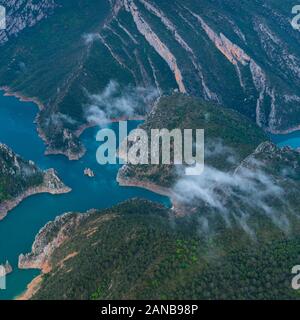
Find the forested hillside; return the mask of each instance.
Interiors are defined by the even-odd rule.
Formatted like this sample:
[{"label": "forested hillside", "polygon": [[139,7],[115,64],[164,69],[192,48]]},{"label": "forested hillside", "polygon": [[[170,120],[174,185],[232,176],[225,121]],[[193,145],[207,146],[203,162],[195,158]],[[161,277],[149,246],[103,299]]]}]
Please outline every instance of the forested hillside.
[{"label": "forested hillside", "polygon": [[[299,33],[291,27],[291,9],[295,4],[293,0],[283,1],[261,0],[252,1],[226,0],[177,0],[172,2],[165,0],[80,0],[75,2],[68,0],[40,0],[37,5],[20,6],[19,10],[13,10],[10,1],[1,0],[0,4],[8,6],[9,18],[8,23],[17,17],[22,27],[13,29],[8,26],[8,31],[0,33],[0,38],[7,39],[1,45],[0,85],[12,91],[39,100],[43,108],[38,121],[39,127],[51,153],[63,153],[72,159],[82,156],[84,149],[78,139],[82,126],[92,122],[96,115],[105,114],[104,118],[131,117],[145,113],[151,106],[149,99],[145,99],[142,110],[113,107],[113,103],[125,97],[130,103],[138,96],[146,97],[167,94],[175,90],[205,99],[239,111],[265,130],[273,132],[285,132],[298,129],[300,123],[299,112],[299,66],[300,60]],[[112,80],[116,87],[111,90]]]},{"label": "forested hillside", "polygon": [[[33,299],[204,299],[283,299],[300,298],[291,288],[290,266],[295,265],[299,258],[300,240],[298,236],[287,238],[271,226],[262,226],[263,231],[269,233],[267,238],[259,236],[254,242],[240,228],[224,229],[218,235],[206,237],[198,231],[198,217],[174,219],[169,211],[156,204],[141,200],[132,200],[107,210],[89,213],[87,218],[78,218],[81,223],[74,223],[76,214],[65,217],[63,225],[65,240],[44,262],[48,263],[51,271],[43,275],[39,290],[34,294]],[[40,242],[46,244],[58,235],[55,226],[60,222],[55,222],[46,227],[36,239],[36,248]],[[33,253],[20,261],[28,263],[38,261],[43,255],[42,251]]]}]

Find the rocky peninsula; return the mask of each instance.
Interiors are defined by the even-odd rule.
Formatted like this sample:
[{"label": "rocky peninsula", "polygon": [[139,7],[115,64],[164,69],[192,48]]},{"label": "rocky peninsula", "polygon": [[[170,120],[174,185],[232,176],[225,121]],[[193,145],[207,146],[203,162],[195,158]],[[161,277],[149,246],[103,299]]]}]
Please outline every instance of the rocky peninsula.
[{"label": "rocky peninsula", "polygon": [[60,194],[67,193],[71,191],[60,179],[54,169],[49,169],[45,171],[40,170],[33,161],[26,161],[16,154],[4,144],[0,144],[0,171],[2,179],[0,184],[1,188],[0,195],[0,220],[4,219],[8,212],[20,204],[20,202],[30,196],[41,193]]}]

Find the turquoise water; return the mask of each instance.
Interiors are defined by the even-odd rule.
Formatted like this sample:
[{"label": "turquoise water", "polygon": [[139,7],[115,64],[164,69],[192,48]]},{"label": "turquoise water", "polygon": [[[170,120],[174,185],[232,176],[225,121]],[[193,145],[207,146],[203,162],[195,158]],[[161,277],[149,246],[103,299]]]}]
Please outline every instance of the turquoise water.
[{"label": "turquoise water", "polygon": [[[55,168],[64,182],[74,190],[70,194],[53,196],[47,194],[37,195],[26,199],[5,218],[0,224],[0,262],[5,262],[8,258],[15,271],[7,277],[7,290],[0,290],[0,299],[11,299],[25,290],[27,285],[40,272],[36,270],[17,270],[17,261],[19,254],[29,252],[35,236],[43,225],[62,213],[70,211],[78,211],[83,212],[92,208],[106,208],[130,198],[139,197],[161,202],[169,206],[168,199],[142,189],[134,188],[124,188],[118,186],[115,179],[119,166],[101,166],[97,164],[95,156],[98,145],[95,139],[97,129],[89,129],[82,135],[82,140],[87,148],[87,153],[81,160],[73,162],[69,161],[63,156],[44,156],[45,147],[42,141],[38,136],[33,122],[36,115],[37,109],[35,104],[20,102],[16,98],[3,96],[0,91],[0,142],[7,144],[16,152],[25,158],[33,160],[43,169]],[[300,131],[286,135],[271,135],[272,140],[280,146],[288,145],[294,148],[300,147]],[[97,175],[95,179],[86,178],[83,174],[84,167],[91,167]],[[134,129],[138,122],[131,122],[130,126]],[[117,131],[117,123],[110,126]]]},{"label": "turquoise water", "polygon": [[300,131],[297,131],[292,133],[284,135],[271,135],[271,138],[275,144],[276,143],[279,147],[281,147],[289,146],[295,149],[300,148]]},{"label": "turquoise water", "polygon": [[[5,262],[7,258],[14,268],[14,272],[7,277],[7,290],[0,290],[0,299],[11,299],[25,290],[27,285],[40,272],[36,270],[17,270],[17,262],[19,254],[29,252],[35,236],[46,223],[62,213],[73,211],[84,212],[92,208],[106,208],[130,198],[139,197],[157,201],[169,205],[169,199],[139,188],[129,188],[119,187],[115,180],[119,166],[115,165],[99,166],[96,161],[96,150],[98,146],[95,137],[97,128],[88,129],[82,136],[82,140],[87,148],[87,154],[79,161],[70,161],[63,156],[44,156],[45,147],[42,141],[38,136],[33,122],[37,111],[36,104],[21,102],[13,97],[5,97],[0,91],[0,142],[7,144],[17,153],[29,160],[33,160],[41,169],[53,168],[57,171],[60,177],[73,191],[69,194],[53,196],[46,194],[36,195],[25,200],[7,216],[4,220],[0,221],[0,262]],[[83,175],[83,169],[89,166],[96,174],[96,179],[91,179]],[[130,122],[131,129],[137,126],[138,122]],[[112,123],[111,128],[117,131],[119,126]]]}]

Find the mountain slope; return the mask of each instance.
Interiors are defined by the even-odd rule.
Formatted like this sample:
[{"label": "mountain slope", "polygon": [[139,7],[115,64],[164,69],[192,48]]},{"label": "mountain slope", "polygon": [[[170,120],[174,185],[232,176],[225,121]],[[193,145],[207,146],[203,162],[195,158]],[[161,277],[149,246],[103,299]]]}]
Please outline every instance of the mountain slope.
[{"label": "mountain slope", "polygon": [[[296,299],[300,297],[290,286],[290,268],[297,263],[299,256],[299,237],[286,237],[277,231],[270,225],[262,225],[261,229],[268,234],[268,238],[260,237],[254,243],[240,228],[224,229],[209,239],[199,232],[197,219],[174,219],[171,212],[156,204],[138,199],[129,201],[107,210],[82,214],[68,214],[46,225],[36,238],[32,253],[20,257],[19,266],[23,268],[36,267],[43,268],[44,273],[39,279],[39,285],[34,287],[32,299],[92,299],[96,300],[115,299]],[[272,281],[272,290],[269,289]]]},{"label": "mountain slope", "polygon": [[232,110],[181,94],[164,97],[153,109],[142,127],[147,130],[153,128],[197,128],[198,125],[206,130],[206,165],[202,175],[193,177],[181,175],[175,166],[126,166],[120,171],[119,180],[125,184],[151,188],[155,191],[168,190],[174,202],[174,208],[170,209],[141,199],[133,199],[107,210],[93,210],[84,214],[68,213],[47,224],[36,237],[31,253],[19,256],[19,268],[38,268],[42,270],[41,276],[33,282],[24,298],[41,299],[222,299],[299,299],[299,294],[291,288],[291,269],[299,259],[299,231],[300,153],[287,148],[280,149],[268,141],[264,131],[246,117]]},{"label": "mountain slope", "polygon": [[[190,128],[194,130],[200,128],[205,129],[205,165],[203,173],[197,176],[186,176],[184,169],[187,164],[179,165],[124,165],[120,170],[117,178],[120,185],[141,187],[170,196],[179,215],[192,213],[198,215],[201,221],[203,232],[215,232],[223,224],[228,226],[237,224],[255,238],[257,227],[270,221],[283,231],[288,233],[292,230],[294,221],[298,216],[298,208],[300,204],[297,195],[300,191],[300,153],[289,148],[281,149],[272,144],[261,128],[239,113],[198,99],[179,94],[170,96],[162,98],[148,116],[146,120],[140,127],[149,133],[151,129],[159,129],[166,128],[170,130]],[[259,217],[259,222],[255,221]]]},{"label": "mountain slope", "polygon": [[[40,131],[49,145],[49,152],[62,152],[75,159],[85,151],[77,138],[88,121],[87,111],[92,104],[95,108],[92,96],[101,93],[114,79],[119,85],[118,91],[120,95],[130,87],[156,88],[160,94],[169,93],[174,89],[225,105],[241,112],[267,131],[284,132],[294,130],[299,127],[300,121],[299,65],[300,59],[299,41],[300,35],[290,26],[291,10],[294,4],[291,0],[281,2],[269,0],[243,1],[204,0],[200,1],[132,0],[96,0],[64,1],[56,0],[54,9],[48,10],[50,15],[31,28],[27,28],[1,46],[0,58],[3,63],[0,69],[0,85],[41,101],[44,107],[38,120]],[[129,116],[121,112],[107,112],[108,104],[105,110],[108,117]],[[103,108],[102,103],[95,106]]]},{"label": "mountain slope", "polygon": [[54,0],[32,1],[19,0],[15,1],[8,0],[1,0],[0,5],[4,6],[6,10],[6,22],[7,28],[4,30],[0,30],[0,45],[8,41],[10,38],[17,37],[24,29],[33,27],[35,25],[40,21],[46,18],[51,15],[56,7]]},{"label": "mountain slope", "polygon": [[[183,135],[183,130],[187,128],[195,130],[198,129],[204,129],[205,133],[205,165],[212,166],[220,170],[232,170],[241,161],[252,153],[260,144],[269,139],[261,128],[244,116],[237,112],[226,108],[220,108],[218,105],[204,101],[198,98],[191,97],[181,94],[172,94],[174,95],[162,97],[147,117],[145,122],[139,126],[146,131],[150,137],[151,133],[151,129],[167,129],[171,131],[174,129],[181,129]],[[143,183],[151,183],[160,187],[172,188],[174,184],[181,176],[181,172],[173,165],[134,165],[128,164],[123,167],[119,173],[118,179],[126,184],[126,179],[138,182]],[[231,155],[233,158],[228,161]]]}]

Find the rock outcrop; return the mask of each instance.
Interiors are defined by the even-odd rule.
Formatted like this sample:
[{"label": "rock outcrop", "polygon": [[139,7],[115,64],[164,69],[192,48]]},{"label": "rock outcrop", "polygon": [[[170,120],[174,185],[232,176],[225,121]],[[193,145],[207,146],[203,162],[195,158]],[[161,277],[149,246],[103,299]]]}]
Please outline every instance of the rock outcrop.
[{"label": "rock outcrop", "polygon": [[30,1],[24,0],[4,0],[0,3],[6,10],[6,30],[0,30],[0,45],[3,44],[9,40],[9,38],[18,36],[19,33],[25,29],[33,26],[43,19],[47,18],[53,11],[57,6],[55,3],[55,0]]},{"label": "rock outcrop", "polygon": [[[290,12],[283,3],[275,5],[268,1],[258,2],[249,7],[245,2],[225,1],[221,6],[215,1],[178,1],[172,2],[149,0],[110,0],[95,4],[86,0],[72,5],[61,2],[58,11],[54,0],[40,1],[36,4],[31,1],[2,1],[8,8],[9,19],[15,22],[14,28],[0,32],[1,46],[0,86],[9,88],[13,92],[33,98],[43,106],[37,121],[40,132],[48,147],[48,154],[63,154],[72,159],[78,159],[85,153],[77,133],[79,129],[90,125],[86,115],[90,103],[89,94],[99,94],[112,78],[122,87],[156,87],[162,96],[176,90],[235,109],[257,123],[263,130],[275,133],[286,133],[300,129],[299,103],[300,67],[299,32],[294,31],[290,23]],[[76,27],[69,26],[68,31],[57,38],[58,31],[47,34],[54,24],[58,30],[65,28],[64,21],[71,16],[78,16],[82,34],[78,36]],[[63,60],[65,56],[69,57],[67,64],[58,65],[53,62]],[[52,49],[60,41],[62,49],[53,54]],[[44,67],[42,77],[38,77],[41,63]],[[22,38],[22,27],[27,28],[26,37]],[[104,63],[98,58],[102,56],[106,59]],[[42,53],[50,51],[49,57]],[[11,36],[15,41],[6,41]],[[102,10],[103,15],[94,14]],[[86,12],[82,16],[82,6]],[[49,90],[39,90],[42,86]],[[33,45],[30,39],[36,39]]]},{"label": "rock outcrop", "polygon": [[0,220],[6,216],[8,212],[17,206],[21,201],[30,196],[41,193],[59,194],[71,192],[71,189],[65,186],[53,169],[42,171],[37,167],[33,161],[25,161],[4,144],[0,144],[0,175],[1,179],[0,186],[1,184],[0,198]]},{"label": "rock outcrop", "polygon": [[89,217],[89,214],[78,214],[68,213],[61,216],[57,217],[54,221],[50,222],[44,227],[40,231],[36,237],[32,247],[31,253],[25,254],[21,254],[19,257],[19,261],[18,265],[20,269],[41,269],[44,273],[48,273],[51,269],[51,258],[53,253],[55,249],[59,248],[64,242],[72,236],[76,229],[83,221]]}]

